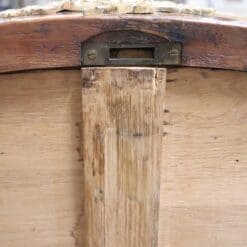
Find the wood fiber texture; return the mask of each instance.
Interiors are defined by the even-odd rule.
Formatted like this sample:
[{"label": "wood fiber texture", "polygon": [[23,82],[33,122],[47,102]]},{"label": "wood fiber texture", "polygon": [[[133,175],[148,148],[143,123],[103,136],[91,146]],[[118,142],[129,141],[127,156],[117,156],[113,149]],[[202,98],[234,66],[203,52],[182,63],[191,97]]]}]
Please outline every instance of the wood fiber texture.
[{"label": "wood fiber texture", "polygon": [[164,114],[164,130],[162,161],[161,197],[159,247],[166,247],[234,247],[241,247],[246,245],[247,239],[246,231],[247,227],[247,200],[246,196],[247,186],[247,79],[247,73],[219,70],[191,69],[172,69],[168,71],[167,79],[166,110]]},{"label": "wood fiber texture", "polygon": [[[161,185],[159,223],[159,247],[242,247],[246,245],[247,213],[247,155],[246,151],[247,135],[247,74],[243,72],[218,70],[184,68],[182,69],[168,69],[166,92],[166,108],[163,114],[163,132],[161,164]],[[28,246],[39,247],[87,247],[83,241],[86,236],[83,207],[84,203],[82,157],[80,150],[82,142],[81,133],[82,107],[81,100],[82,88],[81,70],[44,71],[19,73],[0,75],[0,245],[10,247]],[[113,144],[117,141],[110,130],[106,150],[113,151],[107,154],[108,160],[115,160]],[[114,197],[114,187],[115,181],[109,180],[108,189]],[[114,233],[110,225],[109,236]],[[112,173],[108,173],[107,178],[111,177]],[[101,199],[101,192],[96,195]],[[114,206],[110,215],[113,216]]]},{"label": "wood fiber texture", "polygon": [[160,179],[160,170],[162,139],[162,119],[164,108],[164,103],[166,76],[166,69],[144,68],[82,68],[82,151],[84,163],[85,189],[86,207],[85,212],[87,219],[87,247],[126,247],[158,247],[158,222]]},{"label": "wood fiber texture", "polygon": [[229,20],[222,20],[211,18],[204,18],[196,16],[186,16],[174,14],[160,15],[161,14],[143,15],[117,15],[85,16],[70,13],[40,17],[32,17],[8,19],[0,20],[0,73],[27,70],[72,67],[81,67],[81,49],[82,43],[91,38],[104,33],[118,31],[141,31],[140,37],[145,41],[146,33],[155,35],[173,42],[179,42],[182,46],[182,57],[181,66],[231,69],[247,71],[247,22],[243,21]]},{"label": "wood fiber texture", "polygon": [[80,71],[60,70],[2,75],[0,77],[0,245],[8,247],[28,246],[39,247],[66,247],[83,246],[81,240],[84,230],[84,224],[82,224],[83,205],[82,186],[83,176],[80,149],[81,94],[80,81]]}]

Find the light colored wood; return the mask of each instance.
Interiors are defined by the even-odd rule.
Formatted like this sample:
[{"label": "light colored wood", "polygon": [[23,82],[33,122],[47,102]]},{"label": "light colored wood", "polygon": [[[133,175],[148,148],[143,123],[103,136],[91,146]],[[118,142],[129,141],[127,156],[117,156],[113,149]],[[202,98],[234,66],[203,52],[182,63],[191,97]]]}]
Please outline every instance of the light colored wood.
[{"label": "light colored wood", "polygon": [[[166,107],[164,115],[160,206],[159,247],[244,247],[247,242],[247,193],[247,73],[221,70],[195,69],[185,69],[168,69]],[[30,72],[1,75],[0,80],[0,245],[6,247],[32,246],[37,247],[86,247],[82,240],[86,235],[85,224],[83,220],[83,191],[81,157],[79,152],[81,145],[81,70],[52,71]],[[105,165],[113,168],[106,174],[108,195],[114,196],[114,181],[107,179],[116,172],[112,165],[116,159],[113,146],[116,141],[114,131],[108,131],[105,149],[109,162]],[[113,226],[114,224],[114,206],[108,210]],[[116,231],[110,225],[107,231],[111,237]]]},{"label": "light colored wood", "polygon": [[247,140],[247,73],[217,70],[189,69],[168,70],[167,87],[166,110],[164,121],[164,131],[165,135],[163,141],[161,198],[159,247],[242,247],[247,245]]},{"label": "light colored wood", "polygon": [[82,68],[82,151],[84,163],[85,188],[87,227],[87,247],[158,247],[158,221],[160,177],[160,167],[162,132],[162,119],[164,108],[164,101],[166,73],[166,69],[144,68],[125,68]]},{"label": "light colored wood", "polygon": [[60,247],[81,246],[84,227],[81,221],[83,201],[82,196],[82,165],[80,152],[81,90],[80,71],[60,71],[31,72],[5,75],[0,75],[0,246],[9,247],[31,246],[36,247]]}]

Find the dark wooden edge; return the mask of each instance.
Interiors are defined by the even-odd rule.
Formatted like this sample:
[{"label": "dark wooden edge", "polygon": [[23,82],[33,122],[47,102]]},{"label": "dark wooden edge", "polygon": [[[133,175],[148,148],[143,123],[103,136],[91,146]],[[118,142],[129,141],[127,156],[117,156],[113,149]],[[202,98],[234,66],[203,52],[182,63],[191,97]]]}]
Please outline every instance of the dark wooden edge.
[{"label": "dark wooden edge", "polygon": [[83,17],[82,15],[69,13],[49,16],[31,17],[8,19],[0,21],[0,73],[36,69],[78,67],[81,65],[81,43],[94,36],[105,32],[121,30],[135,30],[149,33],[164,37],[171,41],[181,42],[183,47],[182,62],[182,66],[188,66],[229,69],[247,71],[247,22],[230,20],[218,20],[214,18],[208,18],[188,16],[178,16],[170,14],[142,15],[109,15],[89,17]]}]

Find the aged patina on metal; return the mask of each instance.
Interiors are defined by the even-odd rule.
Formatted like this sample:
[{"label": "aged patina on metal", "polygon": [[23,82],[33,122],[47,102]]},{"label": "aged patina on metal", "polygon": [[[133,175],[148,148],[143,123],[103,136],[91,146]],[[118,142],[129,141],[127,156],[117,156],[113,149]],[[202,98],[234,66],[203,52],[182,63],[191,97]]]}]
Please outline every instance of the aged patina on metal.
[{"label": "aged patina on metal", "polygon": [[88,42],[82,45],[82,65],[85,66],[150,66],[175,65],[179,65],[181,62],[181,55],[182,51],[181,44],[166,41],[161,43],[151,44],[123,44],[101,43],[92,43]]}]

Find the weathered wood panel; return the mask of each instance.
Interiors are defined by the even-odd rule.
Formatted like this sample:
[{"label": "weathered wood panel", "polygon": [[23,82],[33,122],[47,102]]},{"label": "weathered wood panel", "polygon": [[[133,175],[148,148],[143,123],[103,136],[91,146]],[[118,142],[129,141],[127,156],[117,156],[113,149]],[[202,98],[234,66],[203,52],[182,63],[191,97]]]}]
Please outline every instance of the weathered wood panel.
[{"label": "weathered wood panel", "polygon": [[239,72],[196,69],[180,69],[178,70],[169,70],[168,74],[167,85],[166,112],[164,118],[164,131],[165,135],[163,141],[162,173],[160,227],[160,247],[221,247],[241,247],[246,245],[247,241],[246,231],[247,227],[247,140],[247,73]]},{"label": "weathered wood panel", "polygon": [[[222,247],[242,247],[246,245],[247,200],[245,195],[247,190],[247,155],[246,151],[247,135],[247,73],[219,70],[197,69],[168,69],[166,108],[164,114],[161,185],[159,247]],[[1,246],[15,247],[31,245],[37,247],[85,247],[82,240],[86,233],[85,224],[82,220],[83,193],[81,157],[78,152],[81,145],[81,72],[77,70],[32,72],[0,75],[0,242]],[[109,131],[109,143],[117,142]],[[110,173],[106,177],[112,177]]]},{"label": "weathered wood panel", "polygon": [[192,16],[184,16],[171,14],[137,15],[111,15],[87,17],[72,13],[64,15],[54,15],[43,17],[38,17],[16,18],[8,20],[0,20],[0,73],[3,72],[44,68],[81,67],[81,43],[94,36],[106,32],[124,30],[135,30],[155,34],[174,42],[181,42],[183,48],[182,59],[182,66],[208,67],[242,70],[247,70],[247,26],[246,21],[222,20]]},{"label": "weathered wood panel", "polygon": [[166,69],[144,68],[86,68],[82,69],[82,151],[84,163],[85,188],[87,227],[87,247],[126,247],[158,247],[158,223],[160,176],[161,147],[162,135],[162,120],[164,108],[164,102],[166,75]]},{"label": "weathered wood panel", "polygon": [[13,74],[0,76],[0,245],[8,247],[28,246],[43,247],[61,247],[78,246],[84,227],[80,227],[83,203],[82,194],[82,166],[80,154],[80,123],[81,101],[80,70],[76,71],[51,71]]}]

